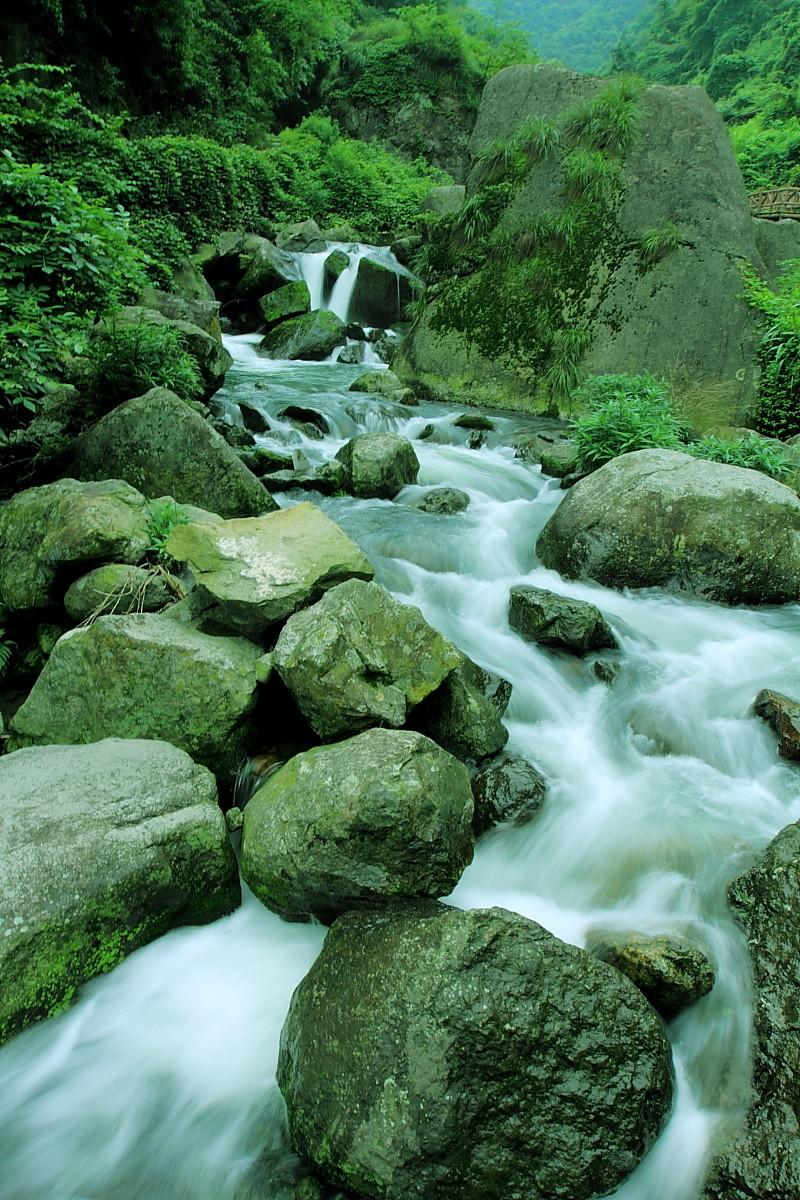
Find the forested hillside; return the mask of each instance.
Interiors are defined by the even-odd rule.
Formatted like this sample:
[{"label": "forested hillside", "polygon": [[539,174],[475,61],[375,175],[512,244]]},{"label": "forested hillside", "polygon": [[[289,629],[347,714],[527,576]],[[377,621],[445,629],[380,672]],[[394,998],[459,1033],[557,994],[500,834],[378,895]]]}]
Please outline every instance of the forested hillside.
[{"label": "forested hillside", "polygon": [[653,6],[653,0],[475,0],[476,7],[497,19],[516,22],[530,33],[534,45],[541,58],[558,60],[581,71],[597,71],[604,68],[619,37],[639,16]]},{"label": "forested hillside", "polygon": [[800,182],[800,5],[794,0],[662,0],[652,22],[642,34],[619,45],[613,60],[617,70],[637,72],[649,80],[673,84],[700,83],[706,88],[732,127],[732,136],[749,188]]}]

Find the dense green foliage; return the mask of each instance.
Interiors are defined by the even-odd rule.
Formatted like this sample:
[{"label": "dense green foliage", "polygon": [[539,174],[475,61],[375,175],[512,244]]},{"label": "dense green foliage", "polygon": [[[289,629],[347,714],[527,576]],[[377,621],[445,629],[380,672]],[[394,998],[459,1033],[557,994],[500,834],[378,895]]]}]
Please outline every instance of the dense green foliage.
[{"label": "dense green foliage", "polygon": [[187,353],[179,334],[173,327],[154,325],[142,321],[133,325],[117,325],[112,316],[103,329],[91,339],[87,352],[89,366],[89,385],[92,396],[109,408],[156,387],[166,387],[186,401],[198,400],[203,394],[203,382],[195,360]]},{"label": "dense green foliage", "polygon": [[746,276],[746,291],[749,302],[766,316],[766,325],[759,350],[761,374],[757,399],[751,414],[752,425],[762,434],[783,439],[800,433],[800,263],[795,263],[781,281],[776,292],[752,273]]},{"label": "dense green foliage", "polygon": [[555,59],[581,71],[591,72],[603,69],[607,64],[613,48],[627,27],[651,7],[654,0],[475,0],[476,5],[484,13],[498,19],[517,22],[530,33],[534,46],[543,59]]},{"label": "dense green foliage", "polygon": [[672,84],[699,83],[705,86],[732,127],[734,143],[749,189],[800,182],[800,7],[795,0],[660,0],[651,24],[641,34],[619,45],[613,61],[617,70],[637,72],[650,80]]},{"label": "dense green foliage", "polygon": [[754,433],[745,437],[733,439],[722,438],[712,434],[707,435],[686,447],[688,451],[697,457],[704,459],[756,470],[781,480],[796,470],[796,465],[776,443]]},{"label": "dense green foliage", "polygon": [[175,561],[166,553],[166,544],[171,533],[177,526],[189,524],[189,517],[184,507],[171,500],[156,500],[150,502],[148,509],[148,531],[150,540],[147,553],[155,563],[171,568]]}]

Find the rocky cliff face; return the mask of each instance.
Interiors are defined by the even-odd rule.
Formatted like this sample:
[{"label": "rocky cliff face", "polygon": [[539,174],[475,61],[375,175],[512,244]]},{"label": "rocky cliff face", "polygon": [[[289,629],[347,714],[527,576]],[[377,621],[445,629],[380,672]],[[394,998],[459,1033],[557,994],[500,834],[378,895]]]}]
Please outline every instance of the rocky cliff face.
[{"label": "rocky cliff face", "polygon": [[[549,66],[518,66],[497,74],[486,87],[472,139],[467,203],[486,227],[480,239],[470,238],[469,222],[439,231],[433,297],[411,340],[407,355],[413,368],[441,375],[458,375],[480,379],[539,379],[571,353],[570,365],[595,373],[647,371],[696,382],[727,381],[733,392],[746,394],[752,381],[756,319],[742,300],[741,264],[765,271],[745,188],[724,124],[705,92],[697,87],[651,87],[626,97],[620,82],[587,77]],[[516,147],[517,176],[499,174],[495,166],[509,146]],[[625,145],[620,121],[629,127]]]}]

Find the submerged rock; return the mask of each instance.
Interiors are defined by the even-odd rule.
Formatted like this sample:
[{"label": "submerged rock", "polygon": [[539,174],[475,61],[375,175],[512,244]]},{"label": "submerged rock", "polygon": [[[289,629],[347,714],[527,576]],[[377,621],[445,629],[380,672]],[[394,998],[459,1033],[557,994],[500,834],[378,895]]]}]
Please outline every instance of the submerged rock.
[{"label": "submerged rock", "polygon": [[418,502],[416,507],[429,514],[444,515],[451,515],[466,510],[470,502],[470,498],[468,494],[456,488],[436,488],[426,493]]},{"label": "submerged rock", "polygon": [[764,719],[775,730],[778,740],[778,750],[782,757],[793,760],[800,760],[800,702],[769,689],[764,689],[757,695],[754,707],[757,715]]},{"label": "submerged rock", "polygon": [[342,529],[312,504],[306,502],[262,517],[228,521],[213,525],[179,525],[170,533],[166,551],[178,561],[188,563],[199,593],[209,602],[203,613],[203,624],[212,629],[239,633],[255,639],[297,610],[319,599],[326,590],[351,578],[370,580],[375,572],[368,560]]},{"label": "submerged rock", "polygon": [[527,760],[517,757],[509,757],[489,764],[476,773],[472,780],[472,788],[474,803],[473,829],[477,835],[496,825],[508,822],[515,824],[525,824],[539,812],[546,797],[546,782],[543,777]]},{"label": "submerged rock", "polygon": [[343,463],[347,471],[348,486],[354,496],[362,498],[374,498],[391,499],[405,486],[416,482],[420,465],[411,443],[405,438],[393,433],[370,432],[353,437],[336,453],[336,459]]},{"label": "submerged rock", "polygon": [[106,740],[87,746],[52,746],[21,750],[0,758],[0,854],[4,866],[0,893],[0,1043],[67,1006],[82,983],[115,967],[126,955],[179,925],[208,923],[232,911],[241,901],[238,875],[212,775],[180,750],[161,741]]},{"label": "submerged rock", "polygon": [[485,671],[462,654],[460,665],[447,678],[442,685],[424,704],[414,718],[414,723],[437,742],[459,758],[469,761],[480,761],[497,753],[503,749],[508,739],[508,732],[501,720],[511,696],[511,684]]},{"label": "submerged rock", "polygon": [[463,660],[456,648],[428,625],[417,608],[397,602],[380,585],[351,580],[328,591],[318,603],[291,617],[281,632],[275,650],[275,662],[279,674],[314,731],[323,739],[335,738],[379,724],[402,727],[411,711],[444,682]]},{"label": "submerged rock", "polygon": [[752,869],[733,883],[728,894],[734,914],[745,931],[752,964],[754,996],[753,1015],[753,1071],[749,1110],[741,1127],[727,1139],[711,1171],[703,1200],[785,1200],[800,1195],[800,1028],[798,1021],[798,997],[800,993],[800,923],[796,920],[800,895],[800,824],[792,824],[779,833]]},{"label": "submerged rock", "polygon": [[264,903],[289,919],[319,918],[327,922],[343,911],[381,900],[400,897],[436,897],[450,893],[472,858],[472,799],[467,772],[463,765],[422,735],[404,730],[371,729],[347,741],[313,749],[292,759],[266,781],[249,802],[244,813],[242,873],[249,886]]},{"label": "submerged rock", "polygon": [[481,1200],[498,1195],[544,1200],[586,1200],[611,1193],[636,1167],[655,1140],[668,1113],[672,1095],[671,1054],[660,1020],[631,982],[577,948],[562,943],[532,921],[501,909],[460,911],[441,905],[409,902],[380,912],[346,914],[333,925],[318,960],[294,993],[281,1040],[278,1075],[295,1147],[329,1183],[377,1200]]},{"label": "submerged rock", "polygon": [[566,597],[529,585],[520,585],[510,589],[509,622],[512,628],[526,638],[537,643],[579,654],[605,648],[617,649],[617,641],[601,612],[591,603]]},{"label": "submerged rock", "polygon": [[463,413],[454,422],[454,427],[475,431],[489,432],[495,429],[494,423],[489,417],[481,413]]},{"label": "submerged rock", "polygon": [[99,567],[74,582],[64,596],[64,608],[74,622],[79,623],[93,616],[113,612],[124,614],[131,612],[156,612],[183,597],[183,593],[179,580],[165,571],[115,563]]},{"label": "submerged rock", "polygon": [[315,310],[304,315],[287,319],[269,332],[260,343],[260,347],[273,359],[290,360],[296,359],[317,361],[325,359],[344,341],[344,323],[333,313],[326,310]]},{"label": "submerged rock", "polygon": [[122,480],[105,478],[102,482],[87,483],[69,479],[19,492],[0,508],[0,605],[13,612],[37,609],[58,602],[63,594],[65,574],[109,560],[135,564],[144,556],[150,543],[147,502],[141,493]]},{"label": "submerged rock", "polygon": [[590,938],[587,948],[594,956],[618,969],[634,983],[659,1013],[668,1021],[709,993],[714,986],[715,973],[706,955],[696,948],[672,937],[648,937],[629,934],[608,934],[598,933]]},{"label": "submerged rock", "polygon": [[536,550],[544,564],[569,578],[592,579],[613,588],[662,587],[728,603],[783,603],[800,599],[800,500],[790,489],[759,472],[707,461],[669,450],[645,450],[618,457],[575,485],[548,522],[538,540]]},{"label": "submerged rock", "polygon": [[310,308],[311,298],[307,284],[302,280],[287,284],[260,298],[258,302],[259,311],[268,329],[291,317],[307,313]]},{"label": "submerged rock", "polygon": [[71,452],[71,469],[81,479],[102,479],[111,474],[124,479],[148,496],[172,495],[179,503],[195,504],[224,516],[258,515],[276,509],[275,503],[232,448],[210,424],[173,393],[163,388],[156,388],[121,405],[101,419],[76,441]]},{"label": "submerged rock", "polygon": [[142,614],[101,617],[90,626],[70,631],[58,641],[28,698],[16,713],[12,725],[11,749],[35,745],[90,743],[107,738],[164,738],[224,778],[232,777],[246,752],[252,715],[256,701],[256,664],[260,649],[242,638],[212,637],[167,615]]}]

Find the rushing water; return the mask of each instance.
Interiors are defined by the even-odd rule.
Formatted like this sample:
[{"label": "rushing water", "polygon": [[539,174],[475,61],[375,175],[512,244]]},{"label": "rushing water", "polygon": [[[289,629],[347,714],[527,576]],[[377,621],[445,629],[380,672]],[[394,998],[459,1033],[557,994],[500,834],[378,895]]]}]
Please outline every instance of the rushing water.
[{"label": "rushing water", "polygon": [[[363,547],[377,568],[377,578],[483,665],[513,681],[509,751],[528,757],[551,782],[546,805],[530,826],[499,828],[483,838],[451,901],[463,907],[501,905],[534,918],[560,937],[580,945],[590,930],[611,929],[686,935],[708,949],[719,979],[712,993],[669,1026],[679,1083],[673,1116],[650,1156],[615,1195],[625,1200],[695,1200],[713,1135],[740,1111],[746,1088],[750,1010],[747,953],[725,905],[726,885],[780,828],[800,816],[800,776],[777,758],[773,734],[749,712],[754,695],[764,685],[790,691],[800,670],[799,608],[730,609],[650,592],[627,594],[567,581],[536,564],[535,537],[564,494],[535,467],[516,460],[508,443],[519,421],[500,416],[485,448],[472,451],[452,412],[433,404],[411,409],[347,391],[361,366],[271,363],[257,355],[254,337],[228,339],[236,361],[221,401],[230,405],[239,395],[260,406],[273,427],[263,444],[295,448],[320,463],[360,429],[395,430],[414,440],[421,467],[419,482],[392,502],[315,498]],[[319,952],[324,929],[282,922],[249,896],[239,911],[207,928],[178,930],[135,954],[108,976],[89,985],[72,1011],[25,1033],[0,1052],[0,1197],[4,1200],[238,1200],[281,1196],[290,1161],[274,1074],[279,1034],[291,993]],[[590,664],[528,645],[509,629],[507,618],[508,589],[523,580],[598,604],[621,639],[620,672],[611,688],[597,682]],[[470,493],[470,509],[453,517],[424,514],[412,505],[427,488],[447,483]],[[289,399],[319,409],[328,419],[330,434],[315,442],[275,415]]]}]

